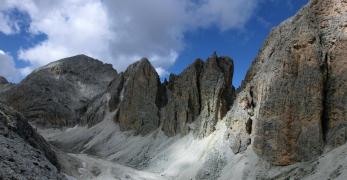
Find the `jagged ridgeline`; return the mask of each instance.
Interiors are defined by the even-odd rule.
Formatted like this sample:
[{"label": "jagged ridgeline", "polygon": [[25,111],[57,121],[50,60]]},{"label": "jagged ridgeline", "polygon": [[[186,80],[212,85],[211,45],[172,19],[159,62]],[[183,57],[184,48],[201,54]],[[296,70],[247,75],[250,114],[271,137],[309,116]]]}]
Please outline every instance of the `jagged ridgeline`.
[{"label": "jagged ridgeline", "polygon": [[231,84],[233,69],[233,63],[230,58],[213,56],[206,61],[197,60],[179,75],[171,75],[169,80],[161,83],[158,74],[147,59],[143,59],[129,66],[126,71],[119,74],[108,65],[84,55],[79,55],[57,61],[36,70],[20,83],[12,88],[4,97],[9,104],[25,115],[29,121],[40,127],[59,127],[81,125],[92,126],[102,121],[107,111],[115,112],[114,121],[119,124],[122,130],[133,130],[137,133],[144,135],[160,128],[169,136],[177,134],[186,134],[195,129],[199,135],[204,136],[213,132],[215,124],[225,116],[230,107],[234,96]]},{"label": "jagged ridgeline", "polygon": [[[229,165],[225,160],[235,161],[234,157],[242,157],[251,159],[249,154],[255,153],[258,159],[252,159],[258,163],[243,165],[254,169],[254,177],[269,179],[301,178],[321,172],[315,171],[317,164],[310,166],[313,170],[295,170],[277,171],[279,167],[306,161],[318,162],[321,155],[345,144],[347,139],[347,0],[312,0],[294,16],[273,29],[250,68],[240,88],[236,91],[232,85],[232,78],[234,71],[233,60],[228,57],[221,57],[214,54],[205,60],[198,59],[178,75],[170,75],[169,79],[162,82],[149,60],[145,58],[129,66],[124,72],[118,73],[109,65],[84,55],[80,55],[56,61],[36,70],[18,84],[9,84],[5,78],[0,78],[0,101],[22,113],[25,118],[19,118],[22,122],[25,119],[40,129],[83,127],[83,134],[80,139],[60,141],[56,139],[54,143],[58,147],[80,153],[89,153],[137,168],[155,167],[154,160],[164,160],[169,157],[158,158],[145,150],[166,147],[173,140],[168,137],[183,138],[192,135],[195,139],[203,141],[210,138],[219,137],[217,131],[224,136],[210,143],[203,155],[214,151],[221,154],[209,156],[202,166],[206,164],[214,173],[198,171],[195,179],[216,179],[220,176],[227,179],[227,175],[220,175],[223,169],[229,167],[232,172],[239,173],[231,169],[238,163]],[[133,136],[139,139],[153,135],[153,143],[163,133],[168,143],[157,148],[155,143],[143,147],[145,153],[139,152],[124,157],[121,147],[111,152],[102,148],[114,138],[111,130],[103,131],[99,127],[107,128],[104,124],[111,126],[116,124],[122,132],[131,132]],[[42,138],[35,134],[35,138],[29,141],[17,132],[16,138],[46,153],[48,166],[56,163],[54,157]],[[8,118],[12,111],[1,104],[0,112],[2,125],[0,140],[8,140]],[[104,139],[93,139],[94,132],[101,132],[109,135]],[[37,147],[31,144],[36,138],[45,145]],[[249,169],[241,175],[247,179],[251,173]],[[213,142],[221,142],[219,149],[213,146]],[[130,137],[118,132],[119,138]],[[226,129],[218,128],[221,124],[225,125]],[[346,161],[338,171],[347,166]],[[230,152],[232,157],[222,156]],[[141,160],[138,156],[146,157]],[[96,144],[97,148],[90,148]],[[0,156],[4,157],[2,150]]]}]

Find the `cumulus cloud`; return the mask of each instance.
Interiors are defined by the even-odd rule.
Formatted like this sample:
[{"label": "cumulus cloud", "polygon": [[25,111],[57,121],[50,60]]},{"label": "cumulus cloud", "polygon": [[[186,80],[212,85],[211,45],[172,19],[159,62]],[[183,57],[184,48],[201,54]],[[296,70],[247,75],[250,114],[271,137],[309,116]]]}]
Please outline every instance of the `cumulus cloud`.
[{"label": "cumulus cloud", "polygon": [[201,5],[196,12],[196,16],[199,18],[194,22],[197,22],[204,26],[216,25],[222,30],[226,30],[235,28],[237,29],[242,28],[247,21],[248,21],[257,5],[258,5],[258,1],[256,0],[203,0]]},{"label": "cumulus cloud", "polygon": [[9,21],[6,16],[2,13],[0,13],[0,32],[1,32],[7,35],[10,34],[12,34],[14,32],[14,28],[8,23]]},{"label": "cumulus cloud", "polygon": [[16,69],[15,64],[12,57],[6,53],[4,51],[0,50],[0,76],[6,77],[9,81],[16,82],[17,82],[20,77],[18,73],[20,72]]},{"label": "cumulus cloud", "polygon": [[[131,63],[143,57],[148,57],[157,70],[163,75],[167,74],[167,69],[174,64],[179,54],[184,47],[184,37],[185,33],[212,26],[218,26],[221,31],[242,28],[250,18],[259,0],[145,0],[61,0],[57,1],[49,0],[45,1],[35,0],[4,0],[4,3],[0,4],[0,12],[8,11],[15,8],[27,14],[31,18],[29,32],[34,35],[42,33],[46,35],[47,39],[30,48],[19,50],[19,58],[30,63],[32,68],[46,64],[54,60],[82,53],[112,64],[118,70],[122,71]],[[6,17],[0,26],[0,31],[9,34],[13,29]]]}]

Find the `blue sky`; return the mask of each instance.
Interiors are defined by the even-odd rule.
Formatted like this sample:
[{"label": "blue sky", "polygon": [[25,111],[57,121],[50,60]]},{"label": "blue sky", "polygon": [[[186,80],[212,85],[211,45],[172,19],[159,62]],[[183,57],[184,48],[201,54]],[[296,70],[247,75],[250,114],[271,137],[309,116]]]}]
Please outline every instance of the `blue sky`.
[{"label": "blue sky", "polygon": [[126,2],[117,0],[112,1],[104,0],[71,0],[53,1],[49,3],[44,3],[34,0],[0,0],[5,2],[0,5],[0,74],[6,77],[11,81],[18,82],[33,69],[60,58],[77,54],[86,54],[112,64],[117,70],[122,71],[131,63],[143,56],[148,56],[163,78],[170,73],[179,73],[197,58],[205,59],[215,51],[220,55],[226,55],[232,57],[235,65],[234,80],[234,86],[239,86],[249,67],[272,28],[297,12],[309,0],[178,0],[148,0],[145,5],[139,0],[130,0]]}]

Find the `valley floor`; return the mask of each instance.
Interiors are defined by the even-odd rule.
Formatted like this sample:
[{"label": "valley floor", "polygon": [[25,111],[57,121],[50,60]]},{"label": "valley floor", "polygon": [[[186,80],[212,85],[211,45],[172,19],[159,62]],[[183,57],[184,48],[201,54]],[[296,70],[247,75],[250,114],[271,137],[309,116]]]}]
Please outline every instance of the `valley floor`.
[{"label": "valley floor", "polygon": [[[347,145],[343,146],[323,155],[316,161],[301,163],[285,167],[278,167],[272,166],[258,158],[250,147],[245,152],[234,155],[230,147],[233,142],[226,138],[228,131],[223,122],[219,123],[217,130],[211,135],[203,139],[195,139],[193,135],[169,137],[159,130],[146,136],[135,136],[130,132],[121,132],[116,124],[110,119],[105,119],[104,121],[90,128],[82,127],[76,127],[63,130],[52,129],[40,130],[40,132],[47,140],[60,149],[68,153],[68,157],[64,156],[61,161],[70,179],[79,179],[83,180],[92,179],[118,179],[125,180],[129,179],[138,180],[172,180],[176,179],[183,180],[197,179],[212,180],[218,179],[222,180],[243,179],[285,179],[289,177],[293,179],[339,179],[343,180],[347,179]],[[71,165],[71,162],[66,161],[73,159],[75,165]]]}]

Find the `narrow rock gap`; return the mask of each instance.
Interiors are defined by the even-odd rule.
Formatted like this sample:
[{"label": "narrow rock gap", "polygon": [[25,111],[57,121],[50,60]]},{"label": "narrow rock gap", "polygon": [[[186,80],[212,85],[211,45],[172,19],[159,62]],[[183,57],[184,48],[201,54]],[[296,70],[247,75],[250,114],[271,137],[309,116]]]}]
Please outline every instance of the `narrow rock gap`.
[{"label": "narrow rock gap", "polygon": [[110,98],[112,99],[109,101],[109,105],[110,111],[114,111],[118,106],[121,101],[121,94],[124,87],[125,81],[126,81],[124,76],[123,75],[122,73],[119,78],[121,78],[120,81],[120,82],[116,90],[116,95]]},{"label": "narrow rock gap", "polygon": [[160,81],[160,79],[158,79],[158,87],[156,97],[155,103],[158,109],[157,114],[159,120],[157,125],[158,127],[161,126],[161,112],[162,108],[164,108],[167,104],[168,103],[167,88],[168,83],[166,79],[165,80],[162,84]]},{"label": "narrow rock gap", "polygon": [[200,84],[201,86],[200,80],[202,77],[201,78],[202,72],[200,71],[203,71],[204,67],[204,66],[203,62],[196,65],[199,67],[196,67],[197,71],[196,81],[197,85],[198,95],[199,111],[198,112],[200,113],[202,109],[202,104],[201,89]]},{"label": "narrow rock gap", "polygon": [[159,109],[160,109],[166,106],[168,102],[167,91],[167,86],[168,82],[166,81],[165,81],[162,83],[161,84],[159,78],[158,81],[158,88],[156,98],[156,102],[155,100],[156,105],[158,108]]},{"label": "narrow rock gap", "polygon": [[248,134],[251,134],[252,132],[252,128],[253,120],[250,118],[249,118],[246,123],[246,130]]},{"label": "narrow rock gap", "polygon": [[252,86],[251,85],[249,92],[251,99],[251,100],[250,104],[252,109],[254,108],[256,104],[255,105],[254,98],[254,92],[253,91],[254,87]]},{"label": "narrow rock gap", "polygon": [[324,57],[323,62],[324,64],[322,65],[323,71],[324,80],[323,81],[323,91],[322,108],[323,106],[321,117],[321,124],[322,130],[323,140],[326,144],[327,138],[327,134],[329,129],[329,125],[328,108],[329,108],[327,104],[328,104],[327,100],[328,96],[328,88],[329,72],[328,57],[328,53],[325,53],[323,59]]}]

